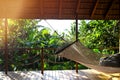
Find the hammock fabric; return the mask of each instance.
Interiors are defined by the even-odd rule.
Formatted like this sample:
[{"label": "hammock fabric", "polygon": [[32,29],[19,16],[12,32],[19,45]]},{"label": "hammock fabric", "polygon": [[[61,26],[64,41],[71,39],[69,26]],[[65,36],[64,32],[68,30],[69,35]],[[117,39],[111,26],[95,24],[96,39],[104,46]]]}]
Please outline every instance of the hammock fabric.
[{"label": "hammock fabric", "polygon": [[59,53],[56,55],[63,57],[64,57],[71,60],[75,61],[86,66],[86,67],[94,69],[101,72],[108,73],[120,73],[120,68],[118,67],[108,67],[99,65],[99,62],[100,58],[104,55],[96,53],[95,53],[91,50],[83,45],[78,41],[76,41],[71,44],[63,48],[58,50],[56,53]]}]

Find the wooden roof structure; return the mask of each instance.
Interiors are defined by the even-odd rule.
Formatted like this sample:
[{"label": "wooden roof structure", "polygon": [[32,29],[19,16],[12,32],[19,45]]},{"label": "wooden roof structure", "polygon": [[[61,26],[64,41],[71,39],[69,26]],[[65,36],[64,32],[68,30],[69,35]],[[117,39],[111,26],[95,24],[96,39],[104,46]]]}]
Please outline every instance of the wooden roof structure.
[{"label": "wooden roof structure", "polygon": [[0,0],[0,18],[15,18],[32,19],[75,19],[77,14],[78,18],[79,19],[111,19],[116,19],[116,20],[120,19],[120,0]]}]

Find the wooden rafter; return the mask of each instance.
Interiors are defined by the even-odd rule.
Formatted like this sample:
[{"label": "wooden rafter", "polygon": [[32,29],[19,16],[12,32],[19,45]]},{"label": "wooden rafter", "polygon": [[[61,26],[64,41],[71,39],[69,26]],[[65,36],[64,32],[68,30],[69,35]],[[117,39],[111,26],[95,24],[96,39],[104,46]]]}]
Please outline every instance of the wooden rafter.
[{"label": "wooden rafter", "polygon": [[80,12],[79,11],[80,4],[80,0],[77,1],[76,13]]},{"label": "wooden rafter", "polygon": [[59,0],[59,19],[61,17],[62,11],[62,0]]},{"label": "wooden rafter", "polygon": [[111,2],[108,7],[108,9],[106,9],[105,18],[106,19],[111,8],[113,3],[115,0],[111,0]]},{"label": "wooden rafter", "polygon": [[40,0],[40,13],[42,17],[43,15],[43,0]]},{"label": "wooden rafter", "polygon": [[[75,16],[78,15],[78,19],[97,19],[97,20],[101,19],[103,20],[109,16],[109,19],[119,20],[120,19],[119,6],[119,2],[120,0],[29,0],[31,1],[25,0],[14,0],[10,1],[6,0],[0,0],[0,18],[5,18],[5,17],[9,18],[13,18],[32,19],[64,19],[75,19]],[[112,5],[112,9],[108,8],[111,3],[111,1],[115,1]],[[112,15],[109,15],[110,14]]]},{"label": "wooden rafter", "polygon": [[95,4],[91,13],[91,16],[90,17],[92,18],[94,14],[96,9],[99,2],[99,0],[97,0]]}]

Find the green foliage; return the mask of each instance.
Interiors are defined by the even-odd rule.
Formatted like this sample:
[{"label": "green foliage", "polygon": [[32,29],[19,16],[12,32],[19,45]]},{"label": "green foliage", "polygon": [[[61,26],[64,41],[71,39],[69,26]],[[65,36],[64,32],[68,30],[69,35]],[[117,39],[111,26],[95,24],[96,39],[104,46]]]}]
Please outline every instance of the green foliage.
[{"label": "green foliage", "polygon": [[76,25],[74,21],[72,24],[71,22],[71,28],[69,32],[69,30],[65,30],[67,31],[67,34],[63,34],[65,35],[64,38],[69,42],[77,40],[76,39],[75,34],[76,36]]},{"label": "green foliage", "polygon": [[[37,70],[41,69],[41,62],[40,64],[41,58],[41,50],[30,50],[26,48],[56,48],[61,45],[64,41],[61,38],[56,32],[53,33],[52,34],[50,29],[46,27],[38,25],[38,24],[40,21],[41,20],[21,19],[9,19],[8,22],[8,48],[10,49],[9,52],[9,70]],[[68,68],[66,67],[67,65],[64,66],[64,68],[59,68],[62,66],[57,64],[58,65],[51,66],[54,64],[46,62],[44,64],[44,68],[47,69],[64,69]],[[49,56],[44,59],[46,59],[54,61],[54,57],[49,54],[53,53],[54,52],[52,51],[47,50],[43,53],[47,53],[47,56]],[[0,61],[1,65],[0,66],[4,65],[4,59],[3,55],[0,55]],[[4,20],[2,20],[1,23],[2,26],[0,30],[2,32],[4,32],[4,25],[2,25],[4,22]],[[4,42],[1,42],[1,45],[0,49],[1,48],[4,47]],[[0,38],[1,41],[4,39],[4,35],[2,35],[3,37]],[[27,49],[24,49],[25,48]]]},{"label": "green foliage", "polygon": [[[92,20],[87,23],[87,22],[83,20],[82,22],[81,20],[81,23],[79,27],[79,37],[80,41],[90,48],[93,48],[98,49],[103,48],[103,53],[106,53],[104,54],[108,53],[110,54],[115,53],[118,51],[116,50],[108,50],[104,48],[118,47],[119,41],[118,42],[119,38],[118,36],[119,34],[119,33],[118,29],[119,31],[119,26],[117,26],[115,25],[119,22],[116,20]],[[96,51],[99,52],[99,51],[100,50]]]},{"label": "green foliage", "polygon": [[[59,35],[55,32],[51,33],[51,30],[48,28],[44,26],[38,25],[38,23],[42,20],[36,19],[35,20],[29,19],[9,19],[8,22],[8,48],[10,49],[9,52],[8,57],[9,55],[9,70],[37,70],[41,69],[41,62],[40,64],[41,58],[41,50],[29,49],[26,48],[58,48],[59,46],[63,46],[67,44],[67,43],[71,41],[75,41],[75,23],[74,21],[71,25],[71,29],[66,35],[63,31],[63,33]],[[111,50],[105,48],[115,47],[118,47],[118,42],[119,26],[116,26],[116,25],[118,21],[114,20],[92,20],[88,22],[87,22],[83,20],[79,23],[79,40],[88,47],[94,49],[92,50],[98,53],[111,54],[112,54],[118,51],[116,50]],[[57,69],[61,70],[66,69],[75,69],[75,62],[68,60],[64,58],[61,58],[54,56],[54,50],[44,50],[44,68],[48,70],[48,69],[53,70],[57,70]],[[0,19],[0,62],[0,66],[1,68],[4,64],[5,59],[4,58],[4,54],[3,50],[4,46],[4,19]],[[85,66],[81,65],[77,66],[81,69],[87,68]],[[68,42],[66,42],[61,38],[63,38]],[[1,70],[3,70],[3,68],[0,69]],[[100,49],[103,48],[103,50]],[[25,48],[27,49],[22,49]]]}]

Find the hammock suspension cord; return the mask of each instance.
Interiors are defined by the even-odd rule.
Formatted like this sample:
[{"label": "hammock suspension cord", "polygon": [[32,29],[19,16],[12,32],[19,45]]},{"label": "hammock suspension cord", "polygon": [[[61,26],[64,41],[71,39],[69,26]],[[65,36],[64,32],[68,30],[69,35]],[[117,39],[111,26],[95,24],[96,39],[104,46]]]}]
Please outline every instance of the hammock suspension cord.
[{"label": "hammock suspension cord", "polygon": [[51,25],[47,20],[44,20],[51,28],[60,38],[66,42],[67,42],[64,38],[59,35],[59,34]]}]

